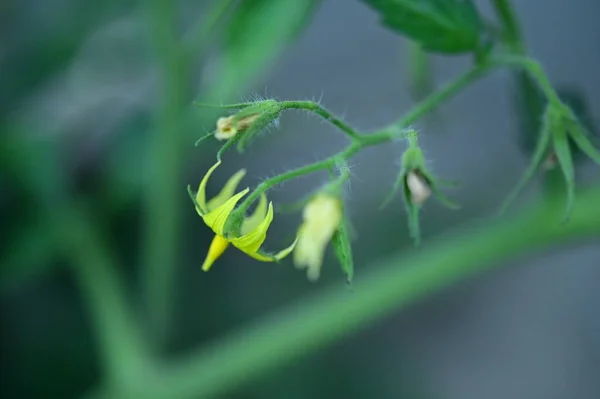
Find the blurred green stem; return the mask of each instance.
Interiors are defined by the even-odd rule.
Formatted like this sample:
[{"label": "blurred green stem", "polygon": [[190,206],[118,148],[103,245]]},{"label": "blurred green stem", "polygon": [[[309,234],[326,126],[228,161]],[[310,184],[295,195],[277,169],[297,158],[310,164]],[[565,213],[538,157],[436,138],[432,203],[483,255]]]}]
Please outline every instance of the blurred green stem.
[{"label": "blurred green stem", "polygon": [[[511,217],[474,224],[448,234],[431,243],[424,251],[415,250],[363,267],[373,271],[355,283],[355,290],[350,292],[344,287],[338,285],[310,298],[305,298],[273,315],[226,337],[193,354],[186,355],[186,359],[164,368],[159,378],[147,381],[139,388],[138,395],[175,399],[214,397],[261,377],[300,357],[307,355],[417,301],[433,291],[439,290],[476,273],[495,267],[522,253],[575,239],[596,237],[600,235],[600,212],[596,212],[600,199],[600,186],[579,195],[570,223],[560,224],[564,206],[561,198],[540,200],[529,208]],[[126,397],[117,392],[102,392],[107,397]]]},{"label": "blurred green stem", "polygon": [[146,223],[142,250],[143,258],[142,290],[150,322],[150,328],[159,344],[165,340],[170,320],[175,269],[177,264],[181,215],[178,201],[181,182],[180,176],[183,164],[184,136],[181,131],[181,123],[187,98],[186,88],[188,71],[184,61],[183,51],[175,29],[177,16],[177,2],[169,0],[153,0],[148,3],[160,71],[159,80],[160,103],[156,118],[156,129],[151,133],[149,157],[151,171],[150,178],[145,187]]},{"label": "blurred green stem", "polygon": [[434,88],[432,68],[429,55],[422,47],[419,43],[411,40],[407,45],[408,46],[407,57],[409,60],[408,76],[410,89],[413,99],[420,100],[424,98],[428,95],[433,92]]},{"label": "blurred green stem", "polygon": [[71,260],[71,265],[90,315],[93,319],[93,330],[98,336],[100,351],[108,384],[118,387],[127,387],[134,381],[141,382],[145,371],[154,365],[150,357],[143,337],[138,329],[137,320],[126,297],[122,278],[117,274],[118,263],[109,251],[108,246],[95,228],[98,224],[82,206],[73,203],[55,207],[46,215],[56,229],[59,245],[67,258]]}]

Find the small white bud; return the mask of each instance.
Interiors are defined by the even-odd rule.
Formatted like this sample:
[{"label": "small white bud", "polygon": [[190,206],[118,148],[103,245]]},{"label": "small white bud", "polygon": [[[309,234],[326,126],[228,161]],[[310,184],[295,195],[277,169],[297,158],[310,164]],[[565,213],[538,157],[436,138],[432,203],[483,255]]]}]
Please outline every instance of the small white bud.
[{"label": "small white bud", "polygon": [[421,205],[430,197],[432,193],[430,188],[428,184],[422,175],[416,171],[410,171],[407,176],[407,180],[406,180],[409,191],[411,195],[411,201],[417,205]]}]

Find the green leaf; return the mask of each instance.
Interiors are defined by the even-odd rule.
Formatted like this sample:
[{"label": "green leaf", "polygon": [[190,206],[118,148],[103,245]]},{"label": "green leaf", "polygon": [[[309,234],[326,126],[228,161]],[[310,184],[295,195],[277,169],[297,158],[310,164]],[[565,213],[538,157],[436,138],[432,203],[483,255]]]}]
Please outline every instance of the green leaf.
[{"label": "green leaf", "polygon": [[35,223],[30,222],[23,225],[17,232],[12,240],[8,244],[6,250],[6,255],[3,259],[0,269],[0,290],[4,291],[19,287],[20,285],[45,274],[53,270],[59,255],[55,243],[52,227],[45,224],[39,223],[36,219]]},{"label": "green leaf", "polygon": [[484,26],[475,6],[471,0],[362,0],[381,14],[382,23],[391,29],[404,35],[420,43],[426,51],[454,54],[469,52],[479,49]]},{"label": "green leaf", "polygon": [[351,284],[354,273],[354,265],[351,244],[349,229],[346,218],[344,217],[337,231],[332,238],[332,244],[337,258],[340,263],[342,270],[346,276],[347,282]]}]

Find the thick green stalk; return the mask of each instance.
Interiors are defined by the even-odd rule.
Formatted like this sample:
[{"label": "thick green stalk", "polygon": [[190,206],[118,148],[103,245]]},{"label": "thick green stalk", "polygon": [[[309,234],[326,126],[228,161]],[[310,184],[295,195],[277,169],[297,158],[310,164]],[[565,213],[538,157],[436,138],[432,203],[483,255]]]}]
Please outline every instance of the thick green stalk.
[{"label": "thick green stalk", "polygon": [[183,138],[181,124],[186,97],[186,71],[183,54],[175,29],[177,3],[169,0],[155,0],[148,3],[160,71],[160,103],[156,118],[156,128],[149,139],[150,143],[149,158],[151,162],[151,177],[146,187],[145,195],[146,217],[145,233],[142,250],[143,257],[142,290],[150,323],[150,328],[158,342],[163,340],[168,329],[173,291],[173,278],[177,260],[181,216],[178,201],[181,182],[180,175],[183,164]]},{"label": "thick green stalk", "polygon": [[[187,355],[185,360],[164,367],[161,374],[139,386],[138,397],[181,399],[201,397],[215,397],[261,377],[303,356],[313,353],[327,345],[362,329],[368,325],[421,299],[430,293],[493,267],[499,267],[508,259],[532,250],[576,239],[596,237],[600,235],[600,212],[596,212],[600,199],[600,186],[579,196],[569,224],[560,224],[563,207],[562,201],[539,201],[529,208],[508,218],[470,225],[431,242],[425,251],[413,250],[363,268],[373,271],[361,278],[352,292],[341,286],[325,289],[319,294],[293,304],[270,316],[213,343],[198,352]],[[108,397],[126,398],[117,392],[103,392]]]},{"label": "thick green stalk", "polygon": [[122,276],[118,273],[119,265],[99,232],[95,227],[96,223],[81,204],[71,203],[72,204],[50,208],[45,216],[49,223],[56,227],[58,246],[71,264],[71,268],[78,282],[84,302],[88,308],[88,314],[92,317],[93,330],[97,335],[106,383],[118,387],[125,387],[135,382],[141,383],[145,372],[154,365],[143,337],[140,332],[135,314],[129,306],[130,302],[126,296]]}]

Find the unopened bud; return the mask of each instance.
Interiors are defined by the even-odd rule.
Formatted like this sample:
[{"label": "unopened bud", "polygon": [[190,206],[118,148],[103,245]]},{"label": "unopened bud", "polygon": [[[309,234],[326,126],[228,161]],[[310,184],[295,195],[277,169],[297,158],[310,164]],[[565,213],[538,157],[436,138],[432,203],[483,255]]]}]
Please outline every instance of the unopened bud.
[{"label": "unopened bud", "polygon": [[416,204],[421,205],[431,196],[432,192],[427,182],[423,176],[417,170],[413,170],[408,173],[406,180],[406,183],[411,196],[411,201]]},{"label": "unopened bud", "polygon": [[260,117],[260,114],[253,114],[241,118],[235,119],[235,114],[228,117],[222,117],[217,120],[217,128],[214,137],[219,140],[227,140],[235,136],[237,133],[242,132],[249,128],[256,119]]}]

